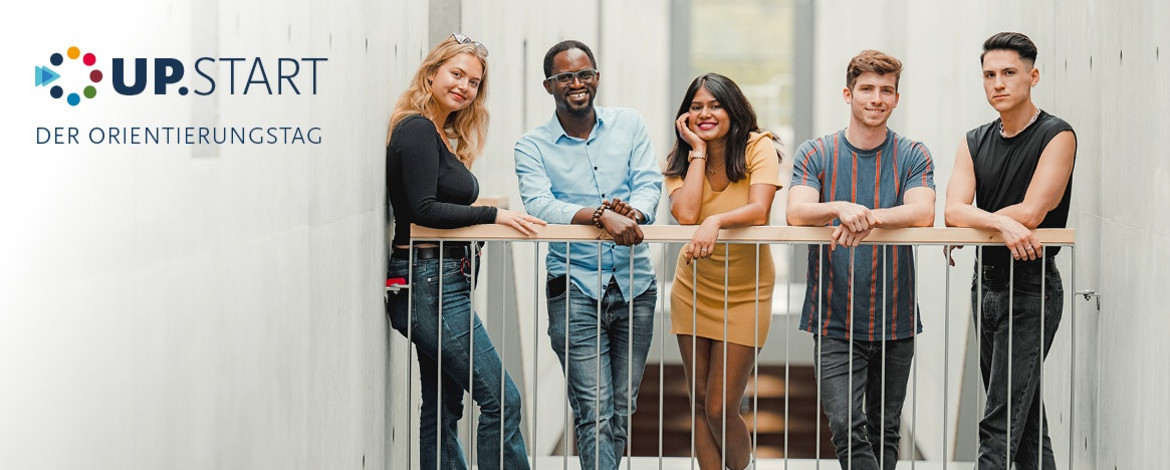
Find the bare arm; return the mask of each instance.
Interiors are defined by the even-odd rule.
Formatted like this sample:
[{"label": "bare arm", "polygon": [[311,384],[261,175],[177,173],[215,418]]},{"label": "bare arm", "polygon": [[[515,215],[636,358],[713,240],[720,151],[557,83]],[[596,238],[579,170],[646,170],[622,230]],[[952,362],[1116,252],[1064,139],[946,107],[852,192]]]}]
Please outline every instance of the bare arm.
[{"label": "bare arm", "polygon": [[593,225],[592,216],[595,209],[586,207],[578,210],[573,216],[570,223],[578,225]]},{"label": "bare arm", "polygon": [[704,175],[705,169],[705,159],[696,159],[689,163],[688,171],[681,188],[674,191],[669,195],[671,214],[682,225],[693,225],[698,223],[701,210],[703,189],[701,185],[706,184]]},{"label": "bare arm", "polygon": [[809,186],[795,185],[789,188],[788,204],[786,214],[787,224],[795,226],[824,226],[836,219],[841,219],[842,225],[846,225],[852,230],[860,232],[870,228],[878,222],[872,211],[864,206],[844,201],[819,202],[820,196],[819,191]]},{"label": "bare arm", "polygon": [[714,246],[720,229],[738,228],[768,224],[768,215],[778,187],[771,184],[751,184],[749,188],[749,200],[747,204],[734,210],[725,213],[713,215],[705,219],[700,227],[694,234],[688,247],[687,255],[691,258],[704,258],[713,254]]},{"label": "bare arm", "polygon": [[1056,135],[1043,150],[1033,177],[1022,202],[999,210],[995,213],[1009,217],[1031,229],[1036,229],[1049,212],[1059,205],[1066,189],[1073,167],[1076,144],[1072,131],[1065,131]]},{"label": "bare arm", "polygon": [[928,227],[934,224],[936,198],[934,189],[923,186],[908,189],[903,198],[903,204],[895,207],[876,209],[872,211],[877,221],[876,226],[886,228],[919,227]]},{"label": "bare arm", "polygon": [[749,203],[729,212],[710,216],[704,221],[704,225],[714,219],[720,229],[738,228],[751,226],[764,225],[768,223],[768,215],[778,188],[770,184],[751,184],[749,188]]},{"label": "bare arm", "polygon": [[695,158],[689,162],[686,176],[682,187],[669,194],[672,214],[681,225],[693,225],[698,223],[701,211],[703,188],[705,181],[706,162],[705,158],[707,151],[706,142],[699,138],[688,126],[688,115],[684,114],[675,119],[676,130],[683,139],[692,147],[694,154],[703,156],[703,158]]}]

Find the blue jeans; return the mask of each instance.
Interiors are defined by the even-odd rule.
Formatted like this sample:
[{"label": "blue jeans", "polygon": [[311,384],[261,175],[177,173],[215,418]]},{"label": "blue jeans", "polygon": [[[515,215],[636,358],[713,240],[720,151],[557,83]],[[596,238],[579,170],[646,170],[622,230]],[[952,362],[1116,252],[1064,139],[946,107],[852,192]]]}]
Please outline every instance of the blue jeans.
[{"label": "blue jeans", "polygon": [[[871,342],[853,339],[851,350],[850,340],[814,335],[815,347],[819,347],[820,381],[823,407],[828,418],[834,446],[842,469],[862,470],[893,469],[897,466],[901,415],[914,352],[914,338]],[[885,377],[883,382],[883,345],[885,349]],[[880,461],[875,448],[882,446]],[[849,382],[852,376],[852,390]]]},{"label": "blue jeans", "polygon": [[[648,351],[652,340],[657,292],[656,283],[652,282],[647,290],[633,299],[633,315],[631,323],[630,307],[615,283],[610,282],[600,302],[601,313],[598,317],[598,300],[587,296],[568,280],[568,287],[561,294],[548,297],[549,328],[548,332],[552,346],[563,368],[567,367],[568,398],[574,413],[574,424],[578,453],[582,469],[617,469],[627,444],[629,417],[635,412],[637,393],[641,383]],[[566,356],[566,317],[568,317],[568,350]]]},{"label": "blue jeans", "polygon": [[[980,470],[1009,468],[1009,459],[1019,470],[1036,469],[1042,457],[1044,469],[1056,469],[1039,387],[1041,363],[1047,354],[1062,317],[1063,293],[1061,277],[1051,258],[1047,263],[1047,273],[1043,276],[1044,298],[1041,303],[1041,285],[1040,262],[1015,263],[1014,290],[1009,284],[1006,270],[985,267],[981,290],[974,279],[972,283],[973,317],[978,315],[978,301],[982,298],[982,319],[979,325],[981,346],[980,353],[981,372],[988,398],[979,426],[978,466]],[[1009,406],[1010,410],[1010,459],[1008,455],[1008,420]],[[1043,332],[1041,336],[1041,307],[1044,319]],[[1009,304],[1012,310],[1009,322]]]},{"label": "blue jeans", "polygon": [[[477,437],[477,464],[479,469],[528,469],[529,465],[520,428],[521,400],[518,390],[506,372],[489,336],[471,307],[469,269],[461,260],[451,259],[414,260],[412,287],[413,315],[408,318],[406,293],[392,294],[387,303],[392,326],[406,336],[410,321],[412,341],[417,351],[422,391],[420,426],[420,464],[423,469],[468,469],[457,433],[458,422],[462,416],[464,391],[471,390],[473,400],[481,407]],[[392,258],[389,265],[389,277],[408,278],[408,261]],[[440,276],[442,280],[442,333],[439,333]],[[441,344],[442,369],[438,364]],[[436,446],[442,451],[437,458]],[[473,343],[474,353],[469,352]]]}]

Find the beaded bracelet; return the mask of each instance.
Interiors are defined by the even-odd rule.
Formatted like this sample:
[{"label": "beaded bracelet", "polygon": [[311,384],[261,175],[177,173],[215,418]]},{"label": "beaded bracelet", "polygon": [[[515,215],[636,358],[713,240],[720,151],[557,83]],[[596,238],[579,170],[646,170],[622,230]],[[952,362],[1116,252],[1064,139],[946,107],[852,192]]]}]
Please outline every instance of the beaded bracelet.
[{"label": "beaded bracelet", "polygon": [[592,219],[593,224],[599,228],[604,229],[604,225],[601,222],[601,217],[605,210],[610,209],[608,204],[602,204],[593,212]]}]

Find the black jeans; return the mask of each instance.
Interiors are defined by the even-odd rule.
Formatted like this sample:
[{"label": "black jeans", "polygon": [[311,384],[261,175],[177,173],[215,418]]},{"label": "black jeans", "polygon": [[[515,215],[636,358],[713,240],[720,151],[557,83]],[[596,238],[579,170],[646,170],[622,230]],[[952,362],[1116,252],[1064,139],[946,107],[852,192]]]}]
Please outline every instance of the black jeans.
[{"label": "black jeans", "polygon": [[[875,341],[853,340],[851,349],[850,340],[813,335],[819,349],[820,379],[823,406],[828,417],[833,443],[842,468],[860,470],[894,469],[897,465],[900,436],[900,421],[914,350],[914,339]],[[883,345],[885,350],[885,375],[883,383]],[[880,446],[882,457],[877,456],[874,449]],[[850,370],[850,355],[853,359]]]},{"label": "black jeans", "polygon": [[[1042,455],[1043,469],[1056,469],[1040,392],[1041,365],[1048,352],[1062,316],[1063,298],[1062,280],[1051,257],[1046,263],[1046,273],[1041,277],[1040,261],[1015,263],[1014,285],[1009,285],[1008,270],[985,266],[981,287],[972,281],[972,316],[979,317],[979,300],[982,299],[981,323],[976,323],[979,330],[981,372],[987,394],[987,402],[979,427],[978,469],[1008,469],[1010,460],[1020,470],[1037,469]],[[1043,302],[1040,296],[1043,279]],[[1010,412],[1010,434],[1008,423]]]}]

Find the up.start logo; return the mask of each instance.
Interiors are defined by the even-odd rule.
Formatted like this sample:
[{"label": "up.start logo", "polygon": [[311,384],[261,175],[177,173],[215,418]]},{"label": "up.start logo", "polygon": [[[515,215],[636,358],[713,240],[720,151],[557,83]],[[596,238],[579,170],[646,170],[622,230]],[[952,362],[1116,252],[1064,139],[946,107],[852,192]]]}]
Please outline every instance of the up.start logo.
[{"label": "up.start logo", "polygon": [[[112,71],[109,81],[115,94],[125,96],[135,96],[149,90],[155,95],[166,95],[171,89],[184,96],[193,93],[200,96],[210,95],[225,87],[217,87],[214,67],[218,64],[226,65],[228,73],[227,93],[231,95],[246,95],[254,91],[269,95],[302,94],[302,88],[313,95],[317,94],[318,64],[329,59],[321,57],[294,58],[282,57],[265,59],[260,57],[199,57],[189,64],[177,58],[166,57],[146,58],[131,58],[113,57],[110,62]],[[35,87],[49,86],[63,76],[58,70],[76,69],[78,58],[88,79],[78,92],[68,92],[59,84],[50,86],[49,95],[56,100],[64,96],[69,106],[77,106],[83,98],[92,99],[98,94],[98,84],[102,83],[104,74],[97,66],[97,56],[91,52],[83,53],[77,46],[70,46],[64,54],[52,53],[49,57],[50,66],[35,66]],[[191,79],[184,83],[188,69],[195,71]],[[271,78],[273,70],[276,76]]]},{"label": "up.start logo", "polygon": [[[101,83],[103,76],[101,70],[95,68],[89,71],[88,75],[89,81],[93,83],[86,86],[78,93],[73,91],[66,96],[64,90],[60,85],[53,85],[49,90],[50,96],[54,99],[59,99],[64,95],[69,106],[77,106],[81,101],[81,95],[90,100],[96,96],[97,90],[93,84]],[[85,67],[95,67],[97,59],[93,53],[82,54],[81,50],[75,46],[70,46],[63,57],[61,53],[52,53],[49,57],[49,63],[56,67],[61,67],[65,62],[65,56],[72,62],[80,58]],[[35,86],[47,86],[56,81],[62,75],[47,66],[36,66]]]},{"label": "up.start logo", "polygon": [[[197,99],[217,93],[231,95],[263,94],[272,95],[317,95],[319,65],[329,59],[322,57],[201,57],[185,60],[172,57],[108,57],[109,62],[100,64],[97,54],[71,45],[64,53],[54,52],[48,56],[49,65],[35,65],[35,87],[48,87],[49,95],[54,100],[64,99],[70,107],[76,107],[84,100],[93,100],[100,92],[103,96],[145,99],[176,93],[181,96],[196,95],[187,99]],[[35,127],[36,145],[108,144],[128,145],[320,145],[324,140],[321,126],[279,122],[218,122],[213,126],[168,122],[107,123],[85,129],[63,123],[39,123]],[[285,122],[292,117],[281,114],[278,119]],[[102,70],[110,71],[107,77]]]}]

